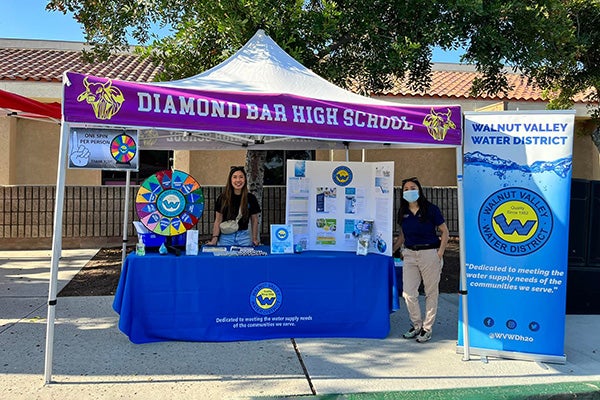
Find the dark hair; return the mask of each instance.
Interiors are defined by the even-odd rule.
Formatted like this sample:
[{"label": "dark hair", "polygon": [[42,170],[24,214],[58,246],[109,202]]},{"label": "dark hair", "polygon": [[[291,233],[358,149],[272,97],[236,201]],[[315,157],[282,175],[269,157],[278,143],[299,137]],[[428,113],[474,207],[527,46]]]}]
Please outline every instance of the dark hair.
[{"label": "dark hair", "polygon": [[417,184],[420,188],[420,184],[417,177],[410,177],[412,178],[407,178],[403,179],[401,183],[401,187],[403,188],[406,183],[409,182],[413,182]]},{"label": "dark hair", "polygon": [[[233,174],[236,172],[241,171],[245,178],[245,183],[242,189],[240,207],[242,211],[243,218],[248,217],[248,198],[247,175],[244,166],[231,166],[230,170],[224,190],[222,194],[221,210],[219,210],[223,215],[225,219],[234,219],[237,217],[239,210],[232,210],[232,200],[234,193],[234,189],[231,182]],[[226,210],[229,215],[224,215]]]},{"label": "dark hair", "polygon": [[400,207],[397,216],[397,223],[401,226],[405,214],[409,212],[409,203],[403,198],[402,194],[404,191],[404,187],[406,183],[411,182],[415,183],[417,185],[419,193],[419,197],[417,200],[419,207],[421,216],[420,219],[422,223],[427,219],[428,213],[428,208],[429,202],[426,198],[422,187],[417,177],[410,177],[412,178],[403,179],[402,182],[400,196],[401,194]]}]

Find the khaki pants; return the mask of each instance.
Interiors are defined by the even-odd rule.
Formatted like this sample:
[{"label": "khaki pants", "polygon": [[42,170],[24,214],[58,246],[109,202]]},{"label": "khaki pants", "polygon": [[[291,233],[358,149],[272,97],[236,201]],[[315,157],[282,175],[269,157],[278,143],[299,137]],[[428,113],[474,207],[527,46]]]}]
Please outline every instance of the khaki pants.
[{"label": "khaki pants", "polygon": [[[439,290],[439,285],[443,262],[439,257],[437,253],[437,249],[432,249],[415,251],[408,249],[404,249],[402,253],[403,257],[403,266],[402,270],[403,278],[403,295],[412,325],[416,328],[422,328],[428,331],[432,331],[436,316],[438,304]],[[418,298],[419,295],[418,290],[422,280],[425,293],[425,318],[423,321]]]}]

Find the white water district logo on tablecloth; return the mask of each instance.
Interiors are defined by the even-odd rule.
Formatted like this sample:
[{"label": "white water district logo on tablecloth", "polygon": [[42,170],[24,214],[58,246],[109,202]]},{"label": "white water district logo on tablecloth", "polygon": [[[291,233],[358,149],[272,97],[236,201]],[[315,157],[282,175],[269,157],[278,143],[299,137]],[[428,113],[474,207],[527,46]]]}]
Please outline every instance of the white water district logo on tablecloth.
[{"label": "white water district logo on tablecloth", "polygon": [[531,190],[517,187],[508,187],[495,192],[484,201],[479,213],[479,231],[486,243],[495,250],[503,254],[517,256],[530,254],[541,248],[549,239],[553,224],[553,218],[549,206],[543,198]]},{"label": "white water district logo on tablecloth", "polygon": [[255,312],[262,315],[270,315],[279,309],[282,303],[282,293],[280,288],[272,282],[262,282],[254,287],[250,296],[250,303]]}]

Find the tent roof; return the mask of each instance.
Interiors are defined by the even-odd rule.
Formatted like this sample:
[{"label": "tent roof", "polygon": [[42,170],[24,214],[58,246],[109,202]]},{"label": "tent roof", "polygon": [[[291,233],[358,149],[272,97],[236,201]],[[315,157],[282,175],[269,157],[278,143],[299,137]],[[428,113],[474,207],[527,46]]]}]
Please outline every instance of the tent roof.
[{"label": "tent roof", "polygon": [[157,83],[158,85],[198,90],[263,93],[283,93],[322,100],[337,101],[360,104],[368,104],[391,105],[391,103],[359,95],[341,88],[324,79],[301,64],[288,54],[262,30],[258,30],[254,36],[239,50],[227,60],[216,66],[200,74],[179,80]]},{"label": "tent roof", "polygon": [[456,147],[462,144],[461,113],[458,105],[406,105],[360,96],[330,83],[296,61],[260,29],[239,51],[222,63],[200,74],[180,80],[150,83],[129,82],[67,72],[64,80],[64,120],[73,125],[115,126],[119,128],[135,128],[140,130],[139,142],[142,149],[238,149],[243,146],[258,149],[315,149],[338,148],[368,148],[386,146],[415,146]]},{"label": "tent roof", "polygon": [[44,103],[13,93],[2,90],[0,90],[0,109],[5,111],[6,115],[34,119],[43,119],[55,122],[60,122],[61,114],[61,105],[58,103]]}]

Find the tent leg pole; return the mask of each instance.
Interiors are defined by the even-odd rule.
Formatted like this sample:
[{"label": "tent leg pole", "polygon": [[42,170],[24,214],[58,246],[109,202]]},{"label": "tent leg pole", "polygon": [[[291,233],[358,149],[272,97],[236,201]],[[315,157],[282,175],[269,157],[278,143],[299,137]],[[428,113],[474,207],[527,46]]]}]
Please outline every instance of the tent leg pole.
[{"label": "tent leg pole", "polygon": [[121,268],[124,263],[126,255],[126,249],[128,238],[127,230],[128,228],[128,214],[129,210],[130,176],[130,170],[126,170],[126,179],[125,196],[124,205],[123,228],[123,232],[122,255],[122,263]]},{"label": "tent leg pole", "polygon": [[460,289],[459,287],[460,302],[462,306],[462,321],[463,343],[463,361],[470,361],[470,352],[468,320],[468,298],[466,276],[466,243],[464,221],[464,204],[463,181],[463,155],[461,147],[456,147],[457,180],[458,220],[459,224],[459,234],[460,246],[459,251],[460,273]]},{"label": "tent leg pole", "polygon": [[61,131],[56,190],[54,216],[54,225],[52,245],[52,252],[50,270],[50,276],[48,300],[47,326],[46,339],[45,362],[45,369],[44,376],[46,385],[51,382],[52,374],[54,330],[57,289],[58,267],[62,246],[62,225],[64,201],[67,149],[69,128],[63,119]]}]

